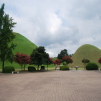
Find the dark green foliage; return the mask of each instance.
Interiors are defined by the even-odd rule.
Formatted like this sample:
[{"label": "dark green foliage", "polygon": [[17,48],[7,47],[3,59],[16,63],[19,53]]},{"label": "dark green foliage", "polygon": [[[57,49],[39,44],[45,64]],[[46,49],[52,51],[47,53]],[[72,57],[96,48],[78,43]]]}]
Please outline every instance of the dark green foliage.
[{"label": "dark green foliage", "polygon": [[74,54],[69,54],[70,57],[74,56],[72,55]]},{"label": "dark green foliage", "polygon": [[61,70],[70,70],[68,66],[64,65],[65,66],[61,66],[60,69]]},{"label": "dark green foliage", "polygon": [[43,56],[44,60],[43,58],[43,64],[46,65],[50,64],[49,54],[45,52],[44,51]]},{"label": "dark green foliage", "polygon": [[33,66],[29,66],[28,69],[28,71],[32,72],[36,71],[36,68]]},{"label": "dark green foliage", "polygon": [[39,47],[33,50],[32,54],[30,55],[31,59],[31,64],[33,64],[38,66],[37,70],[39,70],[39,66],[43,64],[48,64],[49,58],[49,54],[45,52],[45,48],[42,46]]},{"label": "dark green foliage", "polygon": [[84,62],[84,70],[86,67],[87,63],[91,62],[90,61],[89,59],[85,59],[85,57],[82,61],[83,64]]},{"label": "dark green foliage", "polygon": [[13,73],[11,72],[16,70],[15,69],[13,66],[5,66],[4,69],[4,73]]},{"label": "dark green foliage", "polygon": [[67,50],[65,49],[63,50],[61,50],[60,54],[58,54],[57,58],[60,59],[64,58],[63,57],[68,55]]},{"label": "dark green foliage", "polygon": [[89,63],[91,61],[89,60],[84,58],[82,61],[84,63]]},{"label": "dark green foliage", "polygon": [[88,63],[86,66],[86,70],[98,70],[98,65],[96,63],[92,62]]},{"label": "dark green foliage", "polygon": [[63,62],[63,65],[67,65],[67,63],[65,62]]},{"label": "dark green foliage", "polygon": [[3,71],[4,69],[4,65],[5,61],[9,60],[7,61],[12,62],[13,60],[13,52],[12,52],[15,47],[15,43],[14,45],[13,40],[15,37],[14,33],[13,35],[13,30],[12,29],[16,23],[14,23],[12,18],[4,12],[4,4],[3,4],[0,9],[0,59],[2,63],[2,72],[5,72]]}]

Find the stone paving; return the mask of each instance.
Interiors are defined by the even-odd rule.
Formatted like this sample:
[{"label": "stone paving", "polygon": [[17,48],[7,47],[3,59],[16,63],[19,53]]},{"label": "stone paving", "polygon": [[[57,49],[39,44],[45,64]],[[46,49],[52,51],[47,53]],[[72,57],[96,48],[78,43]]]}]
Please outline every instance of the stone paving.
[{"label": "stone paving", "polygon": [[46,72],[32,73],[28,73],[10,74],[0,74],[0,101],[101,101],[101,71],[82,71],[78,70],[78,71],[73,70],[69,71],[61,71],[57,70],[55,71]]}]

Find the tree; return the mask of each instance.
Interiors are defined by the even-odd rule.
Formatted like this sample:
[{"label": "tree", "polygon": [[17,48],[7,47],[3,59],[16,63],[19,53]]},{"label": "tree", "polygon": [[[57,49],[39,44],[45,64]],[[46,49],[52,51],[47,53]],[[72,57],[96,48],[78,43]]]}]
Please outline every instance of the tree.
[{"label": "tree", "polygon": [[54,59],[49,57],[50,63],[55,64],[54,62],[56,61],[52,60]]},{"label": "tree", "polygon": [[30,64],[31,59],[29,58],[31,57],[26,54],[24,54],[16,53],[14,59],[14,61],[18,63],[22,68],[23,66],[25,71],[25,66],[26,64]]},{"label": "tree", "polygon": [[49,58],[52,64],[59,65],[61,64],[61,60],[60,59],[56,59],[54,60],[53,58]]},{"label": "tree", "polygon": [[49,54],[45,52],[44,51],[43,56],[44,60],[43,58],[43,64],[46,65],[47,65],[47,69],[48,71],[48,66],[50,63]]},{"label": "tree", "polygon": [[98,64],[99,62],[101,65],[101,56],[98,60]]},{"label": "tree", "polygon": [[70,57],[74,56],[72,55],[74,54],[69,54]]},{"label": "tree", "polygon": [[61,60],[57,59],[54,61],[54,64],[59,65],[61,64]]},{"label": "tree", "polygon": [[62,60],[58,59],[53,60],[53,58],[49,58],[51,62],[51,63],[55,64],[55,71],[57,69],[58,65],[62,64],[61,63],[61,61]]},{"label": "tree", "polygon": [[74,62],[73,61],[70,57],[66,55],[66,57],[65,55],[62,59],[63,64],[65,62],[67,64]]},{"label": "tree", "polygon": [[67,50],[65,49],[63,50],[61,50],[60,54],[58,54],[57,58],[60,59],[64,58],[63,57],[68,55]]},{"label": "tree", "polygon": [[82,61],[83,64],[84,62],[84,69],[86,69],[86,64],[90,62],[90,60],[89,59],[85,59],[85,57]]},{"label": "tree", "polygon": [[45,52],[45,48],[42,46],[39,47],[33,50],[32,54],[30,55],[31,57],[31,64],[37,65],[38,66],[37,70],[39,70],[39,66],[43,64],[48,64],[49,58],[49,54]]},{"label": "tree", "polygon": [[99,62],[101,65],[101,58],[99,58],[98,60],[98,64]]},{"label": "tree", "polygon": [[0,59],[2,63],[2,72],[4,72],[4,67],[5,61],[9,60],[7,61],[12,62],[13,60],[13,55],[14,57],[13,53],[14,52],[12,52],[16,45],[13,43],[13,39],[15,38],[15,34],[14,36],[13,31],[12,29],[16,23],[14,23],[12,18],[4,12],[4,6],[5,6],[3,3],[0,9]]}]

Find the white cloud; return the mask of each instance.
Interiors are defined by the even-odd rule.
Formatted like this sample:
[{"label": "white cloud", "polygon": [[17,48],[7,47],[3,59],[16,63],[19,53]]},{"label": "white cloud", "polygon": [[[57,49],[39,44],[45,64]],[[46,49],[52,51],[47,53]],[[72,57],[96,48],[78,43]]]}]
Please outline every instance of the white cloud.
[{"label": "white cloud", "polygon": [[0,0],[0,4],[5,3],[5,11],[12,17],[13,17],[15,22],[17,22],[17,24],[13,31],[15,31],[22,34],[38,46],[43,46],[47,49],[45,50],[50,53],[50,56],[57,56],[60,51],[64,49],[67,49],[70,54],[74,53],[79,46],[85,44],[91,44],[101,48],[100,44],[100,40],[101,34],[100,35],[101,29],[101,5],[101,0],[41,0],[43,1],[37,0],[9,0],[11,1],[5,0]]},{"label": "white cloud", "polygon": [[58,16],[54,13],[49,13],[48,15],[48,19],[45,21],[49,22],[47,24],[47,30],[49,30],[50,34],[57,34],[57,32],[59,28],[60,27],[62,22],[60,18],[58,18]]}]

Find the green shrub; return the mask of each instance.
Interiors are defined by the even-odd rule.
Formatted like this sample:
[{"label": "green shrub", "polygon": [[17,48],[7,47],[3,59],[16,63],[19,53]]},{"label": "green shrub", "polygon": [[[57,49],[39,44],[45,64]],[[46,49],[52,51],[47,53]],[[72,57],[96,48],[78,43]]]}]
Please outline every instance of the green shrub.
[{"label": "green shrub", "polygon": [[36,69],[34,66],[29,66],[28,69],[28,71],[32,72],[37,70]]},{"label": "green shrub", "polygon": [[70,70],[68,66],[64,65],[65,66],[61,66],[60,69],[61,70]]},{"label": "green shrub", "polygon": [[16,70],[15,69],[13,66],[5,66],[4,69],[4,73],[13,73],[11,72]]},{"label": "green shrub", "polygon": [[97,64],[93,62],[89,62],[86,66],[86,70],[98,70],[98,65]]},{"label": "green shrub", "polygon": [[63,62],[63,65],[67,65],[67,63],[65,62]]}]

